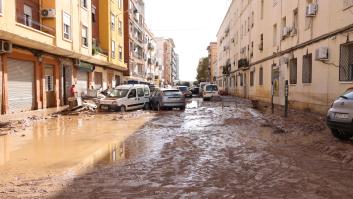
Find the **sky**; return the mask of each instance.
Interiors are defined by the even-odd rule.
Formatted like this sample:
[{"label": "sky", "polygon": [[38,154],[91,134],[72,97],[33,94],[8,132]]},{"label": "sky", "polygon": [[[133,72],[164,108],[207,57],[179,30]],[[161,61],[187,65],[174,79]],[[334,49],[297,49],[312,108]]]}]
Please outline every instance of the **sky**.
[{"label": "sky", "polygon": [[180,80],[185,81],[195,81],[197,73],[196,70],[199,59],[207,56],[207,47],[211,41],[216,41],[216,35],[231,2],[231,0],[145,0],[145,20],[148,27],[156,37],[172,38],[174,41],[176,46],[175,51],[179,54],[180,68]]}]

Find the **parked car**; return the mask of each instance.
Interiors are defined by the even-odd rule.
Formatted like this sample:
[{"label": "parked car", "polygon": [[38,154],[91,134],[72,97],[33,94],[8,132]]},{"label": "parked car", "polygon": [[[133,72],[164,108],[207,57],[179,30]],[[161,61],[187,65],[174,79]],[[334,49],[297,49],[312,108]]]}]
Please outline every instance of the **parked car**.
[{"label": "parked car", "polygon": [[206,85],[211,83],[208,82],[201,82],[199,85],[199,92],[202,96],[203,94],[205,84]]},{"label": "parked car", "polygon": [[180,90],[185,97],[186,98],[192,98],[192,95],[191,90],[190,92],[187,86],[179,86],[177,87],[179,90],[179,92]]},{"label": "parked car", "polygon": [[353,137],[353,88],[350,88],[345,92],[337,99],[335,100],[331,106],[327,114],[327,124],[328,126],[331,130],[332,135],[337,138],[344,140],[347,140]]},{"label": "parked car", "polygon": [[156,89],[152,95],[151,94],[150,103],[152,109],[159,111],[166,108],[179,108],[184,111],[186,104],[185,97],[179,90],[175,89]]},{"label": "parked car", "polygon": [[100,110],[119,110],[123,112],[130,110],[140,109],[144,108],[147,109],[149,108],[149,104],[150,92],[148,85],[144,85],[139,84],[135,85],[122,85],[117,87],[113,89],[111,93],[107,94],[109,95],[103,99],[99,100],[98,106]]},{"label": "parked car", "polygon": [[213,97],[219,97],[219,93],[218,86],[214,84],[207,84],[206,86],[205,84],[204,90],[202,95],[204,100],[209,100]]},{"label": "parked car", "polygon": [[199,95],[199,87],[192,87],[190,91],[191,91],[193,95]]}]

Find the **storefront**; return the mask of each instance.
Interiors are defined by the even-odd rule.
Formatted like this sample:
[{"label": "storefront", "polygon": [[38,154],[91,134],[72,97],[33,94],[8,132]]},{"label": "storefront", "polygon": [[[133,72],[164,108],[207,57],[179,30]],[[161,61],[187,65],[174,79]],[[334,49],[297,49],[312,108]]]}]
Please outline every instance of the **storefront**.
[{"label": "storefront", "polygon": [[84,62],[81,61],[79,65],[76,67],[78,67],[77,74],[77,82],[76,87],[78,95],[79,96],[83,96],[87,95],[89,86],[89,73],[93,72],[95,67],[94,66],[94,65]]}]

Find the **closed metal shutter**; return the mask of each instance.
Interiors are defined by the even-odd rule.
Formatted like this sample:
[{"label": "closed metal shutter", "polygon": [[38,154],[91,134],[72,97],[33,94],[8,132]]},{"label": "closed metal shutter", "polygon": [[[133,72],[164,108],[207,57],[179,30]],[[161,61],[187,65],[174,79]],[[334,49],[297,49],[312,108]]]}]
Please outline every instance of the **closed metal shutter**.
[{"label": "closed metal shutter", "polygon": [[12,59],[8,59],[8,103],[10,112],[16,112],[32,110],[34,106],[34,63],[29,61],[24,61]]},{"label": "closed metal shutter", "polygon": [[2,102],[2,75],[3,77],[2,72],[2,60],[0,56],[0,110],[1,112]]},{"label": "closed metal shutter", "polygon": [[88,72],[84,71],[80,71],[79,69],[77,76],[77,83],[76,87],[77,87],[78,96],[85,96],[87,94],[88,88]]}]

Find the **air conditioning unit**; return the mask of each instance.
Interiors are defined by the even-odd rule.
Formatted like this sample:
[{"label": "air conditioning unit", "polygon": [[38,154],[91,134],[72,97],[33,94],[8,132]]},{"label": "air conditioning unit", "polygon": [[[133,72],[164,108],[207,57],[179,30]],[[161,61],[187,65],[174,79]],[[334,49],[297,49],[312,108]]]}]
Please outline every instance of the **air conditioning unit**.
[{"label": "air conditioning unit", "polygon": [[318,5],[313,3],[311,4],[309,4],[306,8],[306,15],[307,17],[311,17],[316,16],[317,11],[318,9]]},{"label": "air conditioning unit", "polygon": [[291,28],[289,27],[284,27],[282,31],[282,39],[286,38],[286,37],[290,36]]},{"label": "air conditioning unit", "polygon": [[329,48],[327,47],[321,47],[317,49],[316,48],[315,55],[315,59],[318,60],[328,60],[329,58]]},{"label": "air conditioning unit", "polygon": [[41,17],[44,18],[55,18],[56,16],[56,10],[54,9],[42,9],[41,12]]},{"label": "air conditioning unit", "polygon": [[2,40],[0,40],[0,54],[7,53],[11,53],[12,51],[12,43],[8,41]]},{"label": "air conditioning unit", "polygon": [[297,35],[298,30],[296,29],[298,28],[293,27],[291,31],[291,34],[289,35],[293,36]]}]

